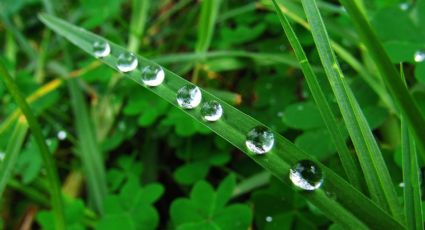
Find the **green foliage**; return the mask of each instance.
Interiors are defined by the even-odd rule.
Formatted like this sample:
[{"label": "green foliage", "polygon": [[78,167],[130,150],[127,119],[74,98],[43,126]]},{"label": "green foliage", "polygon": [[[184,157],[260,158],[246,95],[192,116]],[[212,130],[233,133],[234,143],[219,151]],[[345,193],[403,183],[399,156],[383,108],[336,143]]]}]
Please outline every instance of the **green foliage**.
[{"label": "green foliage", "polygon": [[127,181],[120,191],[118,195],[109,195],[105,198],[104,205],[104,214],[97,225],[96,229],[115,229],[119,228],[132,229],[156,229],[159,222],[159,216],[156,210],[153,206],[154,201],[155,203],[162,195],[165,189],[159,184],[151,184],[141,187],[136,177],[132,176],[129,176]]},{"label": "green foliage", "polygon": [[213,188],[210,184],[204,181],[200,181],[195,184],[190,194],[190,199],[186,198],[179,198],[174,201],[171,206],[170,213],[173,224],[176,228],[181,230],[190,229],[238,229],[242,230],[248,228],[251,222],[252,214],[250,207],[242,204],[235,204],[227,205],[230,199],[236,183],[234,175],[230,175],[221,182],[216,191]]},{"label": "green foliage", "polygon": [[[69,229],[256,229],[262,230],[299,229],[421,229],[425,218],[420,170],[425,166],[422,122],[419,110],[425,115],[425,62],[414,62],[414,53],[425,48],[425,1],[378,0],[374,1],[343,0],[337,1],[309,0],[194,1],[106,0],[63,1],[41,0],[2,0],[0,4],[0,60],[4,65],[0,83],[0,229],[61,229],[63,224]],[[177,89],[190,82],[200,87],[203,95],[202,102],[218,100],[224,108],[223,118],[216,122],[207,122],[200,117],[200,108],[181,110],[175,100]],[[289,170],[298,160],[314,160],[324,172],[324,183],[317,191],[301,192],[289,179]],[[264,125],[273,131],[276,143],[269,153],[259,156],[248,151],[245,143],[246,133],[256,125]],[[165,72],[165,82],[156,88],[144,87],[140,79],[141,70],[145,65],[161,65]],[[118,54],[133,51],[139,58],[138,69],[123,75],[115,70]],[[93,54],[92,43],[99,39],[104,39],[111,43],[111,55],[96,60],[80,50]],[[401,208],[395,213],[390,213],[385,197]],[[406,85],[393,67],[402,63]],[[372,191],[367,184],[374,173],[378,182]],[[334,92],[342,84],[346,96]],[[22,115],[29,115],[30,126],[26,126]],[[328,81],[330,76],[337,76],[341,81]],[[36,15],[47,11],[42,18],[48,27]],[[56,34],[65,36],[77,48]],[[359,148],[360,138],[367,143]],[[361,132],[352,132],[357,124]]]}]

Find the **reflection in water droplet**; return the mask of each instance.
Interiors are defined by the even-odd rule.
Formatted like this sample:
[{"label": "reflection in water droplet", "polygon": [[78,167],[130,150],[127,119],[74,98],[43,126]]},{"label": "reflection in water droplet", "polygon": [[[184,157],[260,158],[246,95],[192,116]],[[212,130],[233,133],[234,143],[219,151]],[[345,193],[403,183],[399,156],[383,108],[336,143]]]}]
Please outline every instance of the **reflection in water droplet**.
[{"label": "reflection in water droplet", "polygon": [[200,103],[202,99],[202,94],[199,88],[196,86],[189,84],[187,84],[178,90],[177,95],[177,102],[179,106],[185,109],[192,109],[198,106]]},{"label": "reflection in water droplet", "polygon": [[105,41],[95,41],[93,44],[93,51],[94,55],[98,58],[102,58],[108,56],[110,54],[111,48],[110,50],[110,45]]},{"label": "reflection in water droplet", "polygon": [[146,66],[141,70],[142,74],[142,80],[145,85],[153,87],[160,85],[164,80],[165,76],[164,70],[161,67],[157,66]]},{"label": "reflection in water droplet", "polygon": [[290,173],[289,175],[290,179],[295,186],[304,190],[310,190],[310,191],[318,189],[322,184],[323,182],[323,176],[322,171],[318,165],[312,161],[308,160],[301,160],[290,169]]},{"label": "reflection in water droplet", "polygon": [[425,51],[421,50],[416,52],[415,51],[414,58],[415,62],[423,62],[425,59]]},{"label": "reflection in water droplet", "polygon": [[132,71],[137,68],[138,62],[138,61],[135,55],[131,53],[123,53],[119,55],[117,62],[117,68],[122,72],[128,72]]},{"label": "reflection in water droplet", "polygon": [[201,112],[202,117],[207,121],[216,121],[220,119],[223,113],[223,111],[222,107],[220,103],[214,100],[206,102],[202,105]]},{"label": "reflection in water droplet", "polygon": [[256,154],[263,154],[269,152],[272,148],[274,144],[274,134],[267,128],[263,126],[258,126],[249,131],[246,137],[246,142],[245,142],[248,149],[252,152]]},{"label": "reflection in water droplet", "polygon": [[272,222],[273,221],[273,217],[269,216],[268,216],[265,218],[266,222]]},{"label": "reflection in water droplet", "polygon": [[404,188],[405,187],[405,183],[404,182],[400,182],[399,185],[399,187]]},{"label": "reflection in water droplet", "polygon": [[65,140],[67,137],[67,132],[63,130],[59,131],[57,134],[57,138],[60,140]]}]

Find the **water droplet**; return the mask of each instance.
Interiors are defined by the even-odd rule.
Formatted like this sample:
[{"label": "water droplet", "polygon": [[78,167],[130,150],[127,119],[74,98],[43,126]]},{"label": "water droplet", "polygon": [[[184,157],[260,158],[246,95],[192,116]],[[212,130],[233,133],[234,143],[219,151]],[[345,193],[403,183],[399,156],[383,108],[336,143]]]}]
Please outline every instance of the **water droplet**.
[{"label": "water droplet", "polygon": [[399,7],[400,7],[401,10],[405,11],[409,10],[410,6],[410,4],[408,3],[400,3]]},{"label": "water droplet", "polygon": [[398,186],[401,188],[404,188],[405,187],[405,183],[404,182],[400,182]]},{"label": "water droplet", "polygon": [[246,137],[246,145],[250,151],[256,154],[263,154],[269,152],[272,148],[274,144],[274,134],[267,128],[263,126],[258,126],[249,131]]},{"label": "water droplet", "polygon": [[119,55],[117,62],[117,68],[122,72],[128,72],[132,71],[137,68],[138,62],[138,61],[136,57],[133,53],[123,53]]},{"label": "water droplet", "polygon": [[220,119],[223,113],[223,111],[222,107],[220,103],[214,100],[206,102],[202,105],[201,111],[201,114],[204,120],[205,119],[207,121],[216,121]]},{"label": "water droplet", "polygon": [[294,166],[290,169],[290,173],[289,175],[290,179],[295,186],[304,190],[308,190],[310,191],[318,189],[322,184],[323,182],[323,176],[322,171],[317,164],[312,161],[308,160],[301,160]]},{"label": "water droplet", "polygon": [[46,145],[49,146],[53,145],[52,144],[52,140],[48,139],[46,141]]},{"label": "water droplet", "polygon": [[425,51],[421,50],[420,50],[416,52],[415,51],[414,58],[415,62],[423,62],[425,59]]},{"label": "water droplet", "polygon": [[177,95],[177,102],[179,106],[185,109],[192,109],[198,106],[200,103],[202,99],[202,94],[199,88],[196,86],[189,84],[187,84],[178,90]]},{"label": "water droplet", "polygon": [[94,54],[97,58],[101,58],[105,57],[109,55],[111,51],[110,45],[105,41],[95,41],[93,44],[93,50]]},{"label": "water droplet", "polygon": [[164,80],[165,75],[164,71],[161,67],[157,66],[147,66],[142,69],[142,80],[145,85],[153,87],[160,85]]},{"label": "water droplet", "polygon": [[273,217],[269,216],[268,216],[265,218],[266,222],[272,222],[273,221]]},{"label": "water droplet", "polygon": [[281,111],[277,113],[278,118],[279,117],[283,117],[284,113]]},{"label": "water droplet", "polygon": [[60,140],[65,140],[67,137],[67,132],[63,130],[59,131],[57,134],[57,138]]},{"label": "water droplet", "polygon": [[3,161],[5,157],[5,153],[1,151],[0,152],[0,161]]}]

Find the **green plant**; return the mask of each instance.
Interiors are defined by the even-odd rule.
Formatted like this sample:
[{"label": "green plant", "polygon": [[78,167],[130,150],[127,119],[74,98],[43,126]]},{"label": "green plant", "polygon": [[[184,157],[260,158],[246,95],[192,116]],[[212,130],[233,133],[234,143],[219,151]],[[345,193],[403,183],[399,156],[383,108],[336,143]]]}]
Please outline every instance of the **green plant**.
[{"label": "green plant", "polygon": [[[343,8],[336,3],[318,0],[257,0],[245,5],[234,1],[200,1],[198,5],[188,1],[106,1],[92,0],[69,4],[69,12],[63,12],[57,3],[46,1],[32,3],[21,1],[11,4],[1,3],[0,31],[5,27],[3,64],[0,73],[10,93],[0,86],[0,95],[6,106],[0,108],[0,117],[6,117],[0,125],[0,151],[5,148],[6,158],[0,164],[1,226],[18,228],[20,217],[34,217],[30,226],[46,229],[117,229],[327,229],[421,229],[423,225],[420,170],[424,163],[423,117],[425,94],[422,75],[425,66],[421,59],[425,19],[420,13],[425,7],[425,0],[409,5],[383,1],[370,2],[342,0]],[[44,8],[47,14],[33,15],[23,23],[21,17],[29,7]],[[68,43],[52,34],[51,29],[81,49],[70,48]],[[221,117],[206,116],[213,108],[222,113]],[[198,97],[192,101],[184,96],[190,90]],[[25,118],[34,135],[26,139],[27,126]],[[404,62],[399,75],[393,65]],[[165,80],[146,80],[156,74]],[[53,15],[60,15],[72,24]],[[16,97],[16,105],[9,95]],[[105,35],[101,37],[88,30]]]}]

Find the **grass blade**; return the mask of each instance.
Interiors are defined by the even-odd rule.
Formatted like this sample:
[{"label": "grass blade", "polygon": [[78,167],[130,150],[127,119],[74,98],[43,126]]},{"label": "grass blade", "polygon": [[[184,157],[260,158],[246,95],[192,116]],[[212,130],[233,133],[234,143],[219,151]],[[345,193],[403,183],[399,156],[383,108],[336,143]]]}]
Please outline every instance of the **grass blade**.
[{"label": "grass blade", "polygon": [[[339,223],[348,229],[366,229],[365,222],[370,228],[385,229],[403,229],[404,227],[352,186],[331,170],[305,153],[289,141],[275,132],[275,144],[273,150],[267,154],[259,156],[249,152],[245,145],[245,136],[252,128],[263,124],[245,114],[206,91],[201,89],[203,101],[216,100],[222,105],[226,117],[214,123],[205,123],[199,115],[200,108],[189,110],[183,110],[187,115],[200,122],[243,152],[282,181],[290,184],[288,175],[290,167],[298,161],[304,159],[310,159],[320,165],[326,175],[326,182],[323,188],[311,193],[300,193],[333,220]],[[100,39],[105,39],[59,19],[48,15],[40,15],[41,20],[52,29],[89,54],[93,55],[92,43]],[[163,67],[165,74],[165,80],[161,85],[148,89],[179,109],[176,100],[176,92],[183,86],[191,83]],[[111,47],[111,55],[100,60],[117,71],[116,63],[118,55],[127,51],[123,48],[113,43],[109,43]],[[145,87],[140,79],[141,71],[136,69],[124,76]],[[138,55],[139,66],[153,65],[157,64]],[[334,192],[340,198],[339,203],[326,195],[324,190]]]},{"label": "grass blade", "polygon": [[378,145],[374,137],[363,113],[351,90],[345,80],[331,46],[330,40],[315,0],[302,0],[303,6],[312,29],[313,37],[318,50],[321,61],[324,67],[338,104],[357,153],[372,199],[376,201],[380,206],[387,210],[398,220],[402,221],[402,211],[395,190],[393,183]]},{"label": "grass blade", "polygon": [[[404,205],[406,220],[407,225],[408,229],[423,229],[423,222],[421,194],[420,177],[420,171],[418,163],[417,155],[414,136],[411,131],[409,127],[408,123],[403,115],[401,118],[402,142],[402,153],[404,192]],[[404,73],[402,68],[401,70],[401,75],[404,80]]]},{"label": "grass blade", "polygon": [[26,121],[24,117],[21,117],[18,121],[16,125],[13,133],[10,139],[6,149],[6,153],[5,157],[3,161],[0,165],[0,201],[1,203],[1,198],[8,182],[11,176],[12,176],[13,170],[17,160],[26,135],[28,130],[28,126]]},{"label": "grass blade", "polygon": [[64,214],[59,178],[57,172],[55,163],[42,134],[40,126],[27,103],[5,67],[2,61],[0,61],[0,74],[8,90],[15,100],[25,116],[28,122],[28,124],[39,148],[46,170],[51,189],[51,200],[54,214],[55,218],[55,229],[61,230],[65,229]]},{"label": "grass blade", "polygon": [[82,161],[88,188],[89,198],[96,211],[102,213],[104,199],[107,193],[106,176],[102,154],[97,144],[94,131],[84,99],[80,87],[78,86],[77,79],[69,79],[68,85],[72,101],[72,106],[76,123],[76,128],[78,136],[80,157]]},{"label": "grass blade", "polygon": [[148,13],[150,6],[150,1],[148,0],[132,0],[132,12],[130,26],[129,43],[128,47],[130,51],[135,52],[139,51],[140,43],[142,41],[143,37],[142,38],[146,25],[146,24]]},{"label": "grass blade", "polygon": [[220,6],[221,0],[203,0],[201,4],[201,9],[200,20],[198,26],[198,39],[195,48],[195,52],[202,53],[208,50],[211,42],[217,17],[218,11]]},{"label": "grass blade", "polygon": [[300,64],[308,85],[322,117],[336,146],[337,151],[341,162],[350,183],[357,188],[361,188],[361,173],[354,156],[347,147],[345,139],[341,129],[334,124],[338,124],[334,114],[316,77],[300,43],[299,40],[291,26],[288,20],[283,14],[275,0],[273,2],[281,23],[290,43],[294,50]]},{"label": "grass blade", "polygon": [[340,0],[350,16],[364,44],[375,63],[383,81],[384,81],[391,95],[394,102],[409,124],[416,137],[417,142],[421,148],[422,152],[422,160],[425,160],[425,128],[425,120],[423,115],[414,101],[412,97],[403,83],[394,65],[392,64],[390,59],[365,16],[363,12],[356,2],[359,1],[345,0]]}]

